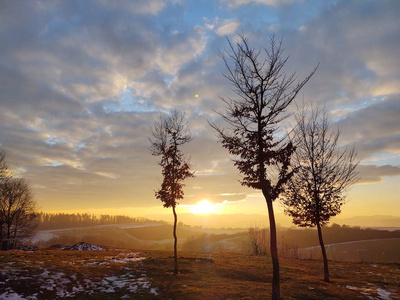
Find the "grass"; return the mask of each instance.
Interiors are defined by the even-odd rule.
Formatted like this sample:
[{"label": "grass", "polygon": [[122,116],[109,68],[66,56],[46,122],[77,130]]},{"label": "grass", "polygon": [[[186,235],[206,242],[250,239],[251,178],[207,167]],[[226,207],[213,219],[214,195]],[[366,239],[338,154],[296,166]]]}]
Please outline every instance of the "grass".
[{"label": "grass", "polygon": [[[34,252],[13,251],[0,253],[0,300],[15,293],[27,299],[60,299],[68,296],[72,299],[251,299],[270,299],[272,269],[270,260],[266,257],[231,253],[179,252],[179,267],[182,272],[174,276],[172,252],[166,251],[145,251],[138,255],[147,258],[141,261],[134,252],[129,250],[81,251],[42,250]],[[400,268],[398,264],[377,264],[340,262],[330,261],[331,284],[322,281],[322,262],[310,260],[281,259],[281,295],[283,299],[372,299],[383,299],[390,292],[390,299],[399,299],[400,292],[398,285],[400,277]]]},{"label": "grass", "polygon": [[[148,259],[143,262],[155,285],[159,287],[161,294],[173,299],[270,299],[272,268],[269,258],[259,256],[224,253],[214,253],[210,255],[204,253],[182,252],[179,261],[182,273],[176,276],[171,274],[172,268],[172,259],[169,252],[147,252]],[[367,296],[378,297],[378,289],[386,290],[391,293],[392,300],[400,294],[398,285],[400,274],[399,266],[395,264],[385,264],[373,265],[365,263],[352,263],[330,262],[330,268],[332,283],[323,283],[322,262],[310,260],[306,261],[290,259],[281,259],[281,295],[283,299],[367,299]]]}]

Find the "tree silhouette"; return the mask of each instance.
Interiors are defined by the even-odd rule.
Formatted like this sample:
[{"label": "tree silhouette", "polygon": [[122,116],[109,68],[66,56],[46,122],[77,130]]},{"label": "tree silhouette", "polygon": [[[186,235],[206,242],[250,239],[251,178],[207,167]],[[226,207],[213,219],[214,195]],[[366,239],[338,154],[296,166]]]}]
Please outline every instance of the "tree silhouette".
[{"label": "tree silhouette", "polygon": [[317,227],[324,265],[324,281],[329,282],[329,276],[328,261],[322,235],[322,227],[328,223],[331,217],[341,213],[341,207],[345,202],[345,192],[348,187],[357,181],[356,165],[358,165],[355,148],[341,148],[338,142],[340,130],[332,131],[328,119],[325,109],[315,108],[307,109],[303,107],[296,115],[297,125],[293,131],[294,135],[293,142],[296,147],[294,162],[297,172],[290,180],[288,187],[283,195],[283,203],[285,207],[285,212],[293,218],[293,223],[301,227]]},{"label": "tree silhouette", "polygon": [[233,84],[233,90],[239,98],[235,99],[220,97],[226,106],[226,112],[220,114],[227,124],[227,128],[221,128],[213,123],[209,124],[218,132],[222,146],[234,155],[234,164],[244,176],[241,182],[242,185],[261,190],[266,201],[268,210],[270,229],[270,249],[273,266],[272,299],[280,299],[279,263],[277,249],[276,227],[273,206],[273,202],[284,189],[285,185],[293,174],[290,165],[290,158],[294,150],[292,143],[277,137],[278,123],[286,118],[285,111],[304,85],[314,73],[315,69],[301,82],[295,83],[296,79],[295,74],[288,76],[283,72],[283,68],[288,59],[283,57],[282,41],[276,42],[274,36],[270,37],[270,47],[264,51],[265,59],[261,59],[261,49],[256,50],[250,47],[247,37],[242,33],[234,46],[228,38],[229,49],[221,54],[226,66],[227,72],[223,75]]},{"label": "tree silhouette", "polygon": [[18,178],[14,178],[6,160],[6,154],[4,150],[0,150],[0,233],[0,241],[1,249],[7,250],[16,247],[17,242],[20,238],[24,238],[30,236],[36,228],[38,224],[38,216],[35,202],[29,185],[24,179]]},{"label": "tree silhouette", "polygon": [[0,149],[0,183],[4,182],[5,179],[9,176],[10,176],[9,168],[8,164],[6,160],[6,153],[4,149]]},{"label": "tree silhouette", "polygon": [[183,181],[187,178],[194,177],[194,173],[190,169],[190,165],[182,152],[180,147],[192,140],[187,124],[184,120],[184,114],[173,109],[168,116],[162,115],[159,122],[156,123],[152,131],[153,140],[150,138],[152,155],[161,156],[159,164],[162,168],[163,181],[159,190],[155,192],[155,196],[164,203],[163,206],[167,208],[172,207],[174,218],[173,234],[174,238],[174,258],[175,264],[174,273],[178,274],[177,247],[177,237],[176,232],[177,220],[176,207],[178,200],[183,199],[184,194],[183,189],[184,186]]}]

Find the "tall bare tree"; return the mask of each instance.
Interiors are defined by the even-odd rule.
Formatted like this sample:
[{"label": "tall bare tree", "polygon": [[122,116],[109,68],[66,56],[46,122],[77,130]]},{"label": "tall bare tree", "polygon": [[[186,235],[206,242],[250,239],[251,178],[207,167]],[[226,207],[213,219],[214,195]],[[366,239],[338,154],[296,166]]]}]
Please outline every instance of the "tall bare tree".
[{"label": "tall bare tree", "polygon": [[270,230],[270,249],[273,266],[272,299],[280,299],[279,263],[277,250],[276,227],[273,206],[274,201],[283,190],[286,183],[293,174],[290,165],[290,158],[294,150],[292,143],[277,137],[278,125],[287,115],[285,111],[302,88],[314,73],[315,69],[302,81],[296,83],[296,75],[292,74],[288,76],[284,73],[283,68],[289,57],[283,58],[282,41],[276,42],[274,35],[270,37],[269,49],[255,49],[250,46],[247,38],[243,34],[239,36],[238,42],[234,44],[228,39],[229,49],[221,54],[226,66],[227,72],[223,75],[233,84],[233,90],[238,97],[234,99],[221,97],[226,106],[226,111],[220,114],[227,124],[227,128],[221,128],[215,124],[211,123],[212,127],[217,130],[223,147],[234,155],[234,164],[244,176],[241,184],[252,188],[261,190],[266,201],[268,210]]},{"label": "tall bare tree", "polygon": [[293,223],[301,227],[317,227],[319,241],[321,248],[324,265],[324,281],[329,282],[329,276],[328,261],[322,235],[322,227],[328,223],[331,217],[335,216],[341,212],[341,207],[345,202],[345,192],[349,186],[355,183],[357,179],[356,167],[358,163],[355,148],[342,148],[339,143],[340,130],[331,130],[326,110],[318,107],[308,109],[304,107],[296,113],[297,125],[293,131],[293,141],[296,147],[294,158],[294,163],[298,171],[290,180],[290,184],[283,195],[283,203],[285,207],[285,212],[293,218]]},{"label": "tall bare tree", "polygon": [[194,177],[194,173],[190,169],[190,165],[182,152],[181,147],[192,140],[192,138],[185,120],[185,115],[173,109],[169,115],[162,115],[159,122],[157,122],[152,130],[153,139],[150,138],[152,155],[161,157],[159,164],[162,168],[163,181],[159,190],[155,192],[155,196],[164,203],[163,206],[167,208],[172,207],[174,218],[173,234],[174,238],[174,263],[175,261],[174,273],[178,274],[177,245],[177,236],[176,231],[177,221],[176,206],[179,200],[183,199],[184,194],[183,189],[184,186],[183,181],[188,178]]}]

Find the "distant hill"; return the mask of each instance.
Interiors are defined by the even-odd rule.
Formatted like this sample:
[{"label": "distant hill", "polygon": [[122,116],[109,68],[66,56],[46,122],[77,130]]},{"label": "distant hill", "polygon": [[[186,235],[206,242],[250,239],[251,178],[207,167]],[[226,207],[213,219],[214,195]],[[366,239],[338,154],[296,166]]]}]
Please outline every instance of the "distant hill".
[{"label": "distant hill", "polygon": [[340,216],[332,219],[332,223],[336,223],[341,225],[345,224],[350,226],[371,227],[400,227],[400,217],[384,215],[375,215],[373,216],[357,216],[349,218],[340,218]]},{"label": "distant hill", "polygon": [[[178,214],[178,222],[193,226],[201,226],[204,228],[237,228],[260,227],[268,227],[268,219],[267,215],[257,214],[209,214],[205,215],[199,214]],[[337,223],[335,224],[344,225],[366,227],[400,227],[400,217],[383,215],[378,215],[374,216],[358,216],[350,218],[342,218],[338,217],[332,218],[330,224]],[[278,213],[275,215],[277,224],[284,227],[289,227],[294,226],[292,223],[290,218],[282,213]],[[173,218],[172,214],[154,214],[152,215],[146,215],[145,217],[152,220],[160,220],[172,223],[173,222]]]}]

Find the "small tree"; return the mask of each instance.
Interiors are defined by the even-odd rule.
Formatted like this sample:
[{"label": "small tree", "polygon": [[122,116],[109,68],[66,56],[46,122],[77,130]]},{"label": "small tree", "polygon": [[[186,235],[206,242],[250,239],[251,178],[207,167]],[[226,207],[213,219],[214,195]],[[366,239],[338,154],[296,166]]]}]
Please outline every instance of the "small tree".
[{"label": "small tree", "polygon": [[0,230],[0,243],[1,249],[7,250],[16,247],[18,239],[29,237],[37,227],[37,220],[36,203],[33,198],[29,184],[24,179],[18,178],[13,178],[12,174],[8,166],[6,159],[6,154],[4,150],[0,150]]},{"label": "small tree", "polygon": [[194,173],[190,169],[190,165],[182,152],[181,147],[192,140],[187,124],[184,120],[185,115],[173,109],[168,116],[161,115],[160,122],[157,122],[151,132],[154,139],[150,139],[152,155],[161,156],[159,164],[162,168],[163,181],[159,190],[155,192],[155,196],[164,203],[163,206],[167,208],[172,207],[174,218],[173,234],[174,238],[174,260],[175,264],[174,273],[178,274],[177,247],[177,237],[176,232],[177,222],[176,205],[180,203],[176,201],[183,199],[184,194],[183,189],[184,186],[183,181],[187,178],[194,177]]},{"label": "small tree", "polygon": [[349,186],[356,182],[357,178],[356,166],[358,165],[355,148],[341,148],[338,142],[340,130],[331,131],[326,111],[318,108],[308,110],[303,108],[296,115],[297,125],[293,132],[293,141],[296,147],[294,158],[294,164],[298,170],[294,176],[290,179],[290,183],[284,194],[283,201],[285,212],[293,218],[293,223],[301,227],[317,227],[324,265],[324,281],[329,282],[329,276],[328,261],[322,235],[322,227],[328,223],[331,217],[335,216],[341,212],[341,207],[345,202],[345,192]]},{"label": "small tree", "polygon": [[226,66],[227,72],[224,76],[232,83],[234,91],[238,97],[237,99],[221,98],[226,105],[226,112],[220,114],[229,127],[223,129],[211,122],[211,126],[218,132],[222,146],[235,156],[234,164],[244,176],[242,181],[242,185],[261,190],[266,201],[268,210],[270,230],[270,250],[273,266],[272,299],[280,299],[279,262],[277,248],[276,227],[273,206],[274,201],[283,190],[286,183],[292,175],[290,167],[290,158],[294,150],[292,143],[277,137],[278,123],[286,117],[285,113],[286,109],[313,74],[315,70],[301,82],[295,83],[295,73],[287,77],[283,72],[283,67],[289,58],[282,58],[283,49],[280,42],[276,43],[274,36],[270,38],[270,49],[265,49],[265,60],[260,57],[261,50],[256,50],[250,47],[247,38],[243,35],[239,35],[239,41],[235,46],[228,40],[230,50],[221,54]]},{"label": "small tree", "polygon": [[0,150],[0,183],[4,182],[5,179],[9,177],[10,177],[9,167],[7,162],[6,159],[6,154],[5,150],[1,149]]},{"label": "small tree", "polygon": [[252,254],[259,255],[269,255],[268,246],[268,232],[269,230],[265,228],[259,228],[253,227],[248,229],[248,234],[250,245],[250,250]]}]

